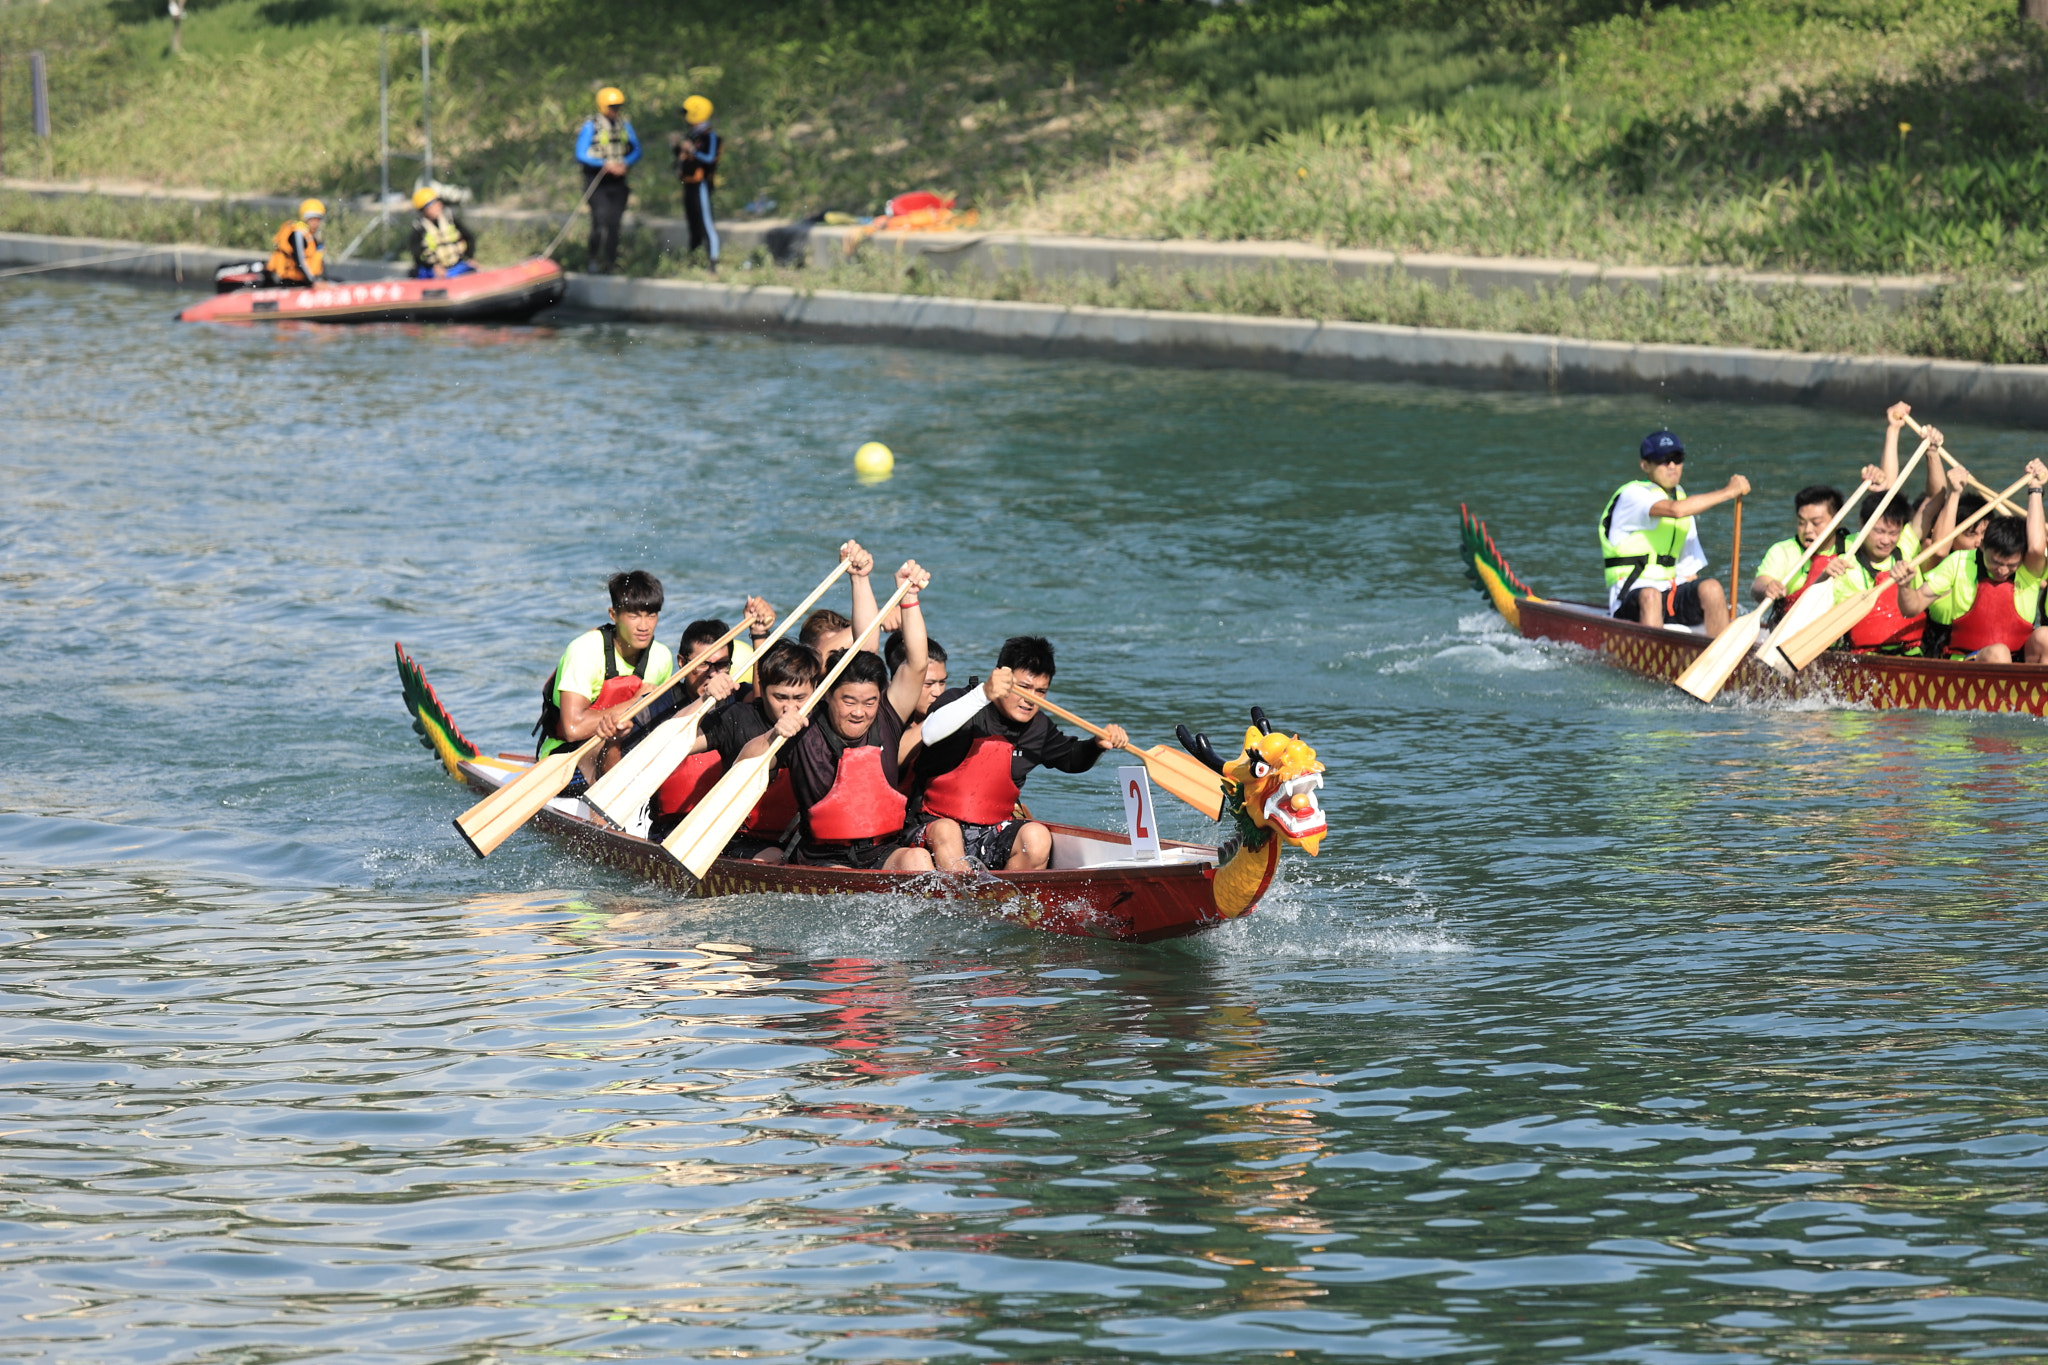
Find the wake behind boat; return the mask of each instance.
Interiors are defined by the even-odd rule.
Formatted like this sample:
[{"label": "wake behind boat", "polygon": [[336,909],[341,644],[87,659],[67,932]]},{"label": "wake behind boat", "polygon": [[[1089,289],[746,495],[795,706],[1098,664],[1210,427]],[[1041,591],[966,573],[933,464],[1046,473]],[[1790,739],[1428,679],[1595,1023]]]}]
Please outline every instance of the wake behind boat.
[{"label": "wake behind boat", "polygon": [[[607,820],[578,797],[555,796],[534,815],[537,828],[575,854],[688,895],[713,897],[749,893],[801,895],[894,894],[950,901],[967,909],[1047,932],[1144,942],[1193,934],[1250,913],[1270,888],[1285,844],[1314,849],[1327,830],[1314,791],[1321,768],[1308,744],[1247,731],[1247,757],[1225,768],[1226,814],[1237,834],[1220,847],[1162,839],[1157,857],[1137,855],[1128,836],[1051,822],[1052,864],[1039,872],[914,873],[718,858],[703,879],[696,878],[660,845]],[[451,776],[486,796],[523,775],[535,762],[528,754],[485,755],[463,735],[402,645],[395,647],[403,695],[421,742],[438,756]],[[1250,754],[1255,743],[1279,760],[1271,764]]]},{"label": "wake behind boat", "polygon": [[[1744,658],[1724,687],[1732,695],[1759,700],[1825,699],[1849,706],[2048,715],[2048,665],[1980,662],[1829,650],[1804,669],[1783,677],[1752,657]],[[1467,573],[1511,627],[1527,638],[1581,645],[1621,668],[1658,681],[1672,682],[1707,648],[1707,635],[1693,627],[1653,626],[1616,619],[1599,605],[1542,599],[1517,577],[1480,519],[1460,505],[1462,554]]]},{"label": "wake behind boat", "polygon": [[567,280],[560,266],[547,258],[535,258],[513,265],[442,278],[381,280],[372,282],[324,284],[310,288],[235,288],[180,311],[177,320],[189,322],[270,322],[292,320],[342,323],[387,322],[522,322],[563,299]]}]

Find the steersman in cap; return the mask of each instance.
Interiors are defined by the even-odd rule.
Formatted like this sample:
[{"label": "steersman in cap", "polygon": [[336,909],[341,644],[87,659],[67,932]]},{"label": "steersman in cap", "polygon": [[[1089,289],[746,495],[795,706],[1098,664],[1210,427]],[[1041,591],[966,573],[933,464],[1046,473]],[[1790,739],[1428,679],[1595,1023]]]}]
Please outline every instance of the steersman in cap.
[{"label": "steersman in cap", "polygon": [[1644,438],[1639,453],[1642,477],[1622,485],[1609,499],[1597,527],[1612,616],[1652,626],[1672,624],[1703,628],[1708,639],[1718,635],[1730,621],[1728,598],[1720,581],[1698,577],[1708,564],[1695,526],[1698,514],[1748,493],[1751,485],[1742,475],[1733,475],[1721,490],[1689,497],[1679,482],[1686,453],[1677,435],[1662,428]]}]

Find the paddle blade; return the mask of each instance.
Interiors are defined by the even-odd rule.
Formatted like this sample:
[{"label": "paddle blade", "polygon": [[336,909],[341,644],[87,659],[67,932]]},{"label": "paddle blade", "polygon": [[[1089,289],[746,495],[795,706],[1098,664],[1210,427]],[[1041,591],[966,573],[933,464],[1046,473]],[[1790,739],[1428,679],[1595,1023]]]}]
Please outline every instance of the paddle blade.
[{"label": "paddle blade", "polygon": [[582,750],[560,749],[530,767],[521,777],[507,783],[456,818],[453,823],[477,855],[484,858],[556,796],[569,781]]},{"label": "paddle blade", "polygon": [[1874,606],[1887,583],[1882,582],[1833,607],[1796,635],[1783,635],[1777,646],[1794,668],[1803,669],[1862,620]]},{"label": "paddle blade", "polygon": [[663,842],[663,847],[698,879],[702,879],[767,791],[774,770],[775,754],[772,748],[769,753],[736,762],[710,791]]},{"label": "paddle blade", "polygon": [[1799,596],[1789,607],[1764,644],[1766,650],[1780,646],[1812,625],[1830,610],[1834,604],[1832,580],[1823,580],[1824,588],[1820,582]]},{"label": "paddle blade", "polygon": [[1710,703],[1745,657],[1759,634],[1764,613],[1759,609],[1744,614],[1731,622],[1674,681],[1676,686],[1703,703]]},{"label": "paddle blade", "polygon": [[622,758],[620,762],[591,786],[584,801],[614,824],[623,827],[640,812],[678,764],[688,757],[698,734],[699,713],[694,711],[666,720]]},{"label": "paddle blade", "polygon": [[1152,780],[1167,792],[1200,812],[1212,821],[1220,818],[1223,805],[1222,779],[1216,772],[1190,755],[1159,745],[1136,752],[1143,760]]}]

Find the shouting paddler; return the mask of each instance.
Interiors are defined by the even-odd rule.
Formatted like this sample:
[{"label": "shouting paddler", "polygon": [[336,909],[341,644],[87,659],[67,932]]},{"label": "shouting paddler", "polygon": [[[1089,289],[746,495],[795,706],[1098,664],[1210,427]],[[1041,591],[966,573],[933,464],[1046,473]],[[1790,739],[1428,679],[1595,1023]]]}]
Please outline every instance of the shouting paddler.
[{"label": "shouting paddler", "polygon": [[1836,557],[1828,564],[1825,576],[1833,582],[1832,599],[1839,604],[1887,580],[1887,588],[1847,638],[1850,649],[1862,652],[1905,653],[1918,651],[1926,621],[1924,612],[1904,613],[1900,600],[1901,586],[1918,578],[1907,565],[1920,548],[1913,529],[1915,513],[1909,500],[1898,498],[1886,503],[1882,492],[1867,493],[1859,511],[1865,536],[1854,554]]},{"label": "shouting paddler", "polygon": [[1772,544],[1763,555],[1749,589],[1755,602],[1795,599],[1811,581],[1816,580],[1844,547],[1843,531],[1838,528],[1830,538],[1831,543],[1816,551],[1810,561],[1804,562],[1805,554],[1842,509],[1845,495],[1834,486],[1814,485],[1801,489],[1794,497],[1795,535]]},{"label": "shouting paddler", "polygon": [[[671,653],[654,638],[665,596],[660,581],[642,569],[613,574],[608,584],[611,607],[608,622],[571,640],[542,690],[542,713],[533,731],[540,739],[538,757],[545,757],[565,745],[577,745],[597,735],[615,741],[635,724],[620,714],[638,695],[642,687],[658,685],[669,677],[675,664]],[[578,771],[587,783],[609,762],[617,760],[618,744],[603,745]]]},{"label": "shouting paddler", "polygon": [[1708,639],[1720,634],[1731,618],[1726,594],[1719,581],[1697,577],[1707,564],[1695,524],[1698,514],[1747,493],[1751,487],[1744,476],[1733,475],[1723,489],[1689,497],[1679,482],[1686,451],[1670,430],[1658,430],[1643,439],[1638,455],[1643,477],[1624,484],[1609,500],[1597,526],[1612,617],[1656,627],[1669,623],[1703,627]]},{"label": "shouting paddler", "polygon": [[[906,561],[894,576],[899,586],[909,585],[909,593],[900,599],[906,659],[892,677],[879,654],[863,649],[847,662],[825,697],[817,725],[797,711],[776,720],[773,732],[793,741],[780,748],[778,766],[787,767],[799,810],[799,836],[791,861],[813,865],[914,872],[931,870],[931,855],[905,843],[907,804],[899,769],[900,742],[924,685],[926,663],[924,630],[918,595],[929,580],[915,560]],[[855,639],[866,633],[877,614],[872,591],[863,592],[864,574],[854,582]],[[773,738],[765,735],[751,742],[742,756],[752,758],[766,752]],[[841,659],[837,653],[825,661],[828,673]]]},{"label": "shouting paddler", "polygon": [[1038,704],[1046,695],[1055,672],[1053,645],[1043,637],[1019,636],[1005,641],[989,679],[979,687],[943,692],[922,725],[924,746],[916,765],[920,794],[910,842],[928,849],[939,871],[1044,870],[1051,856],[1051,834],[1042,823],[1014,819],[1022,785],[1032,769],[1041,766],[1068,773],[1088,772],[1106,751],[1124,746],[1128,738],[1120,726],[1105,726],[1103,737],[1083,741],[1058,730]]},{"label": "shouting paddler", "polygon": [[[1909,613],[1924,609],[1928,617],[1922,650],[1930,657],[1967,657],[1985,663],[2048,662],[2048,524],[2044,524],[2043,488],[2048,482],[2048,466],[2036,458],[2026,466],[2028,489],[2025,518],[1995,515],[1980,523],[1981,535],[1958,535],[1951,551],[1917,586],[1900,588],[1900,609]],[[1983,507],[1982,499],[1962,491],[1970,479],[1966,470],[1956,465],[1944,494],[1948,503],[1936,525],[1937,537]]]}]

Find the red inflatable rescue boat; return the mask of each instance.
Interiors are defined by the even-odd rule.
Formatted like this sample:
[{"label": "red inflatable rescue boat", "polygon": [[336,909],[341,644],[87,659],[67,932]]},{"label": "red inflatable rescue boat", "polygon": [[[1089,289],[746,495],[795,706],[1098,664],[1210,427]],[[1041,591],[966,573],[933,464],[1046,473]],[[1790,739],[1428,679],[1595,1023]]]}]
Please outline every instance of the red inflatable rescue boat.
[{"label": "red inflatable rescue boat", "polygon": [[180,311],[178,320],[190,322],[263,322],[293,320],[328,322],[522,322],[562,300],[567,282],[560,266],[546,258],[534,258],[515,265],[440,279],[402,279],[330,284],[312,288],[244,288],[222,293]]}]

